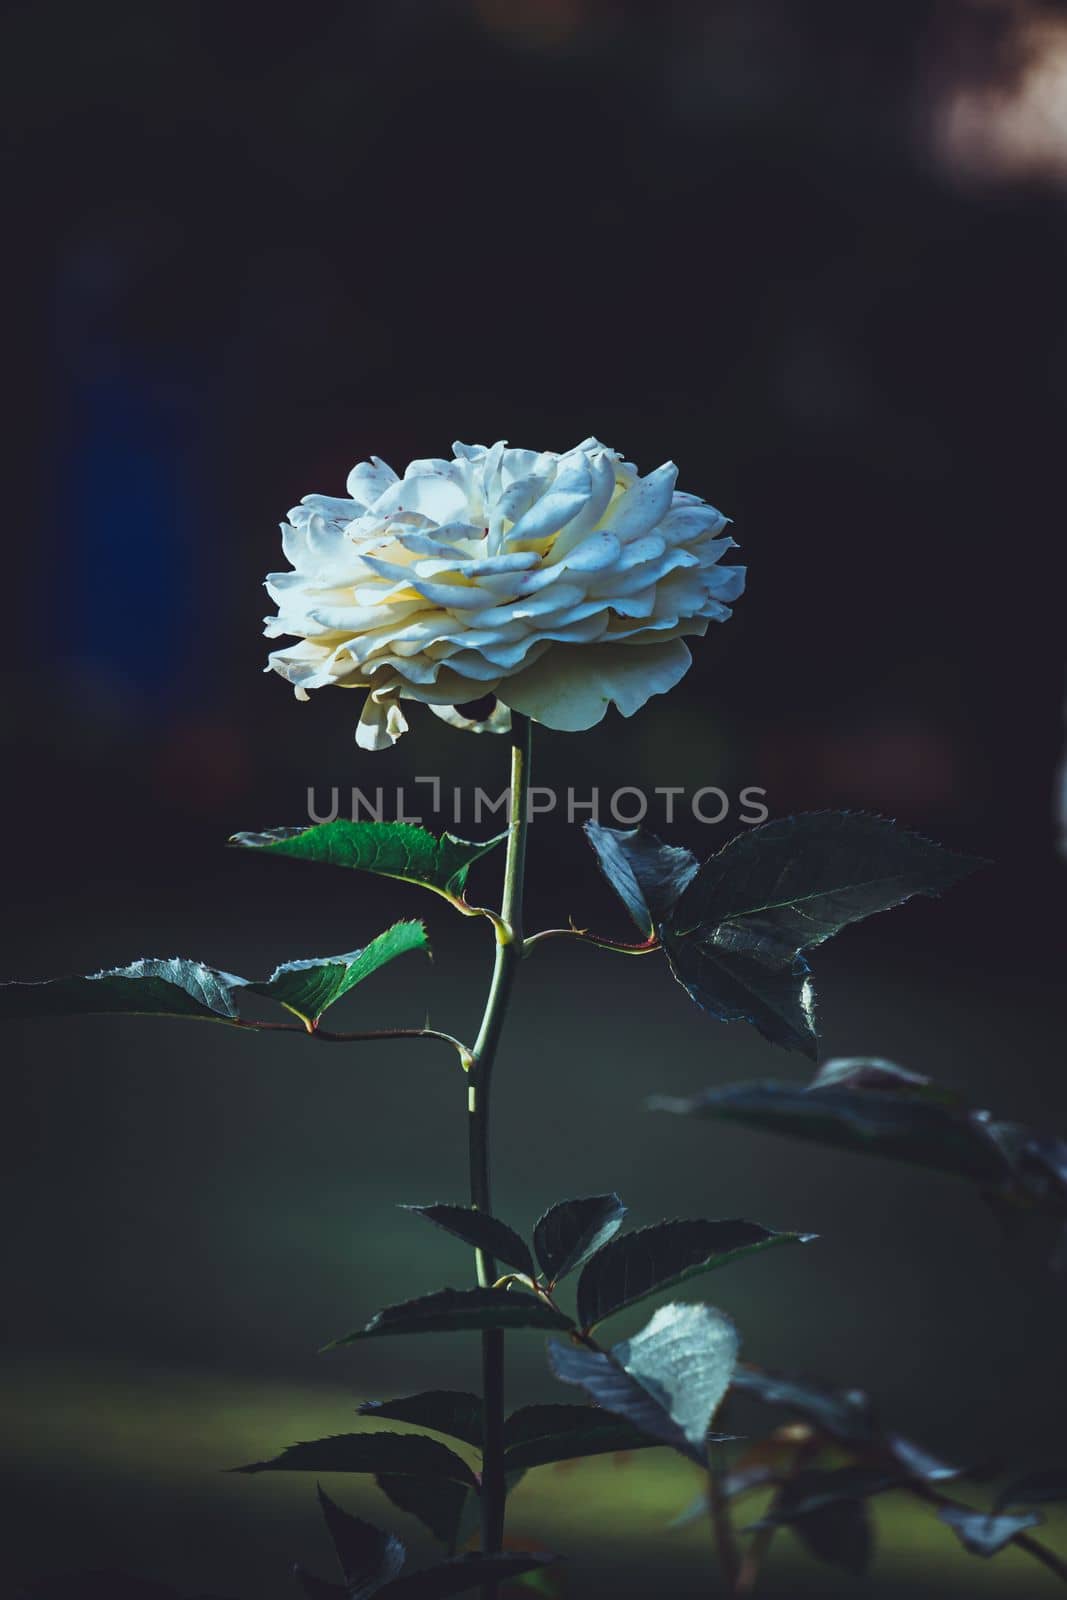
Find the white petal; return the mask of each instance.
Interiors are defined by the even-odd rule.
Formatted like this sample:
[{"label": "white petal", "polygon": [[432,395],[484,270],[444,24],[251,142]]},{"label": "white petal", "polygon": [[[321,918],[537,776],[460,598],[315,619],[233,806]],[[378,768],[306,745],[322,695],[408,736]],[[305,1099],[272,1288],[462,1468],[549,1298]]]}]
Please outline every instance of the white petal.
[{"label": "white petal", "polygon": [[666,692],[682,678],[692,662],[689,650],[679,639],[662,645],[654,644],[638,648],[615,644],[553,646],[538,662],[506,680],[498,693],[513,709],[551,728],[566,731],[582,731],[600,722],[613,702],[625,717],[634,714],[653,695]]},{"label": "white petal", "polygon": [[378,457],[372,456],[369,461],[360,462],[349,474],[346,485],[349,494],[353,500],[365,507],[373,505],[379,496],[393,483],[397,482],[397,474]]},{"label": "white petal", "polygon": [[665,515],[670,507],[677,475],[677,466],[669,461],[644,478],[636,481],[617,502],[605,518],[605,525],[623,541],[647,534]]},{"label": "white petal", "polygon": [[455,706],[434,704],[429,707],[432,713],[451,726],[460,730],[478,733],[507,733],[511,727],[511,709],[498,700],[487,718],[479,720],[471,719],[462,715]]}]

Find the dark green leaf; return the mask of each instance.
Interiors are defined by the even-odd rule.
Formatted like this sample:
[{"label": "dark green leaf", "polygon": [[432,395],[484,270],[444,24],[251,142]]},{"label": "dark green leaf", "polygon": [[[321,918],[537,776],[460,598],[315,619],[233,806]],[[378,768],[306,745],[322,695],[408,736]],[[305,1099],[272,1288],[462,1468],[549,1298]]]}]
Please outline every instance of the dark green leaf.
[{"label": "dark green leaf", "polygon": [[1012,1514],[989,1514],[961,1505],[946,1505],[938,1508],[937,1516],[952,1529],[969,1553],[988,1558],[998,1553],[1014,1540],[1017,1535],[1041,1524],[1043,1518],[1036,1512]]},{"label": "dark green leaf", "polygon": [[556,1462],[590,1456],[653,1447],[662,1441],[648,1436],[631,1423],[596,1406],[551,1404],[522,1407],[507,1418],[504,1429],[505,1467],[526,1469]]},{"label": "dark green leaf", "polygon": [[721,1020],[749,1020],[773,1041],[815,1055],[813,988],[802,952],[820,944],[848,925],[901,903],[915,894],[938,894],[979,865],[880,817],[825,811],[769,822],[737,836],[699,868],[663,925],[661,934],[673,971],[697,1002]]},{"label": "dark green leaf", "polygon": [[716,1221],[688,1220],[666,1221],[617,1238],[604,1246],[584,1267],[578,1285],[578,1320],[583,1329],[590,1329],[606,1317],[653,1294],[742,1257],[773,1246],[810,1241],[815,1235],[779,1232],[739,1219]]},{"label": "dark green leaf", "polygon": [[292,1576],[296,1578],[308,1600],[348,1600],[347,1590],[344,1586],[327,1582],[310,1572],[299,1563],[293,1563]]},{"label": "dark green leaf", "polygon": [[483,1437],[483,1403],[479,1396],[464,1392],[435,1390],[383,1401],[365,1401],[357,1408],[358,1414],[422,1426],[458,1439],[480,1449]]},{"label": "dark green leaf", "polygon": [[270,854],[364,871],[423,885],[453,900],[462,898],[470,867],[507,838],[506,832],[482,843],[463,840],[447,832],[438,837],[421,826],[398,822],[352,821],[337,819],[321,825],[234,834],[230,843]]},{"label": "dark green leaf", "polygon": [[90,975],[35,983],[0,983],[0,1020],[92,1014],[122,1013],[191,1018],[230,1022],[237,1016],[233,991],[245,986],[245,980],[184,958],[144,958],[125,966]]},{"label": "dark green leaf", "polygon": [[763,1403],[782,1407],[842,1441],[851,1444],[869,1443],[878,1436],[868,1396],[859,1390],[833,1390],[812,1382],[787,1378],[747,1366],[737,1366],[731,1383],[735,1389],[750,1394]]},{"label": "dark green leaf", "polygon": [[338,955],[291,962],[279,966],[268,980],[247,984],[250,991],[276,1001],[305,1021],[314,1023],[332,1005],[355,986],[401,954],[428,949],[426,929],[420,921],[409,921],[396,924],[374,939],[365,948]]},{"label": "dark green leaf", "polygon": [[659,1308],[642,1332],[605,1353],[553,1340],[549,1346],[549,1363],[560,1380],[583,1387],[595,1404],[628,1420],[641,1432],[672,1447],[701,1464],[706,1464],[706,1444],[711,1420],[730,1383],[736,1361],[738,1339],[732,1322],[708,1306],[675,1304]]},{"label": "dark green leaf", "polygon": [[554,1285],[580,1267],[618,1231],[627,1209],[616,1193],[564,1200],[548,1209],[536,1223],[534,1234],[534,1246],[539,1262],[550,1285]]},{"label": "dark green leaf", "polygon": [[786,966],[770,966],[747,954],[719,949],[696,937],[678,938],[664,926],[660,937],[673,975],[700,1007],[721,1022],[750,1022],[771,1042],[799,1050],[814,1059],[817,1053],[815,1029],[815,991],[807,960],[799,954]]},{"label": "dark green leaf", "polygon": [[318,1497],[345,1582],[349,1600],[365,1600],[400,1573],[406,1560],[406,1549],[399,1539],[347,1513],[329,1498],[319,1484]]},{"label": "dark green leaf", "polygon": [[825,1506],[791,1522],[791,1530],[817,1559],[841,1567],[857,1576],[863,1575],[868,1568],[873,1550],[873,1536],[865,1502],[857,1499],[841,1499]]},{"label": "dark green leaf", "polygon": [[473,1330],[491,1327],[558,1329],[571,1327],[570,1320],[531,1294],[514,1289],[494,1288],[460,1290],[446,1289],[386,1308],[376,1314],[366,1326],[334,1341],[325,1348],[330,1349],[366,1338],[395,1335]]},{"label": "dark green leaf", "polygon": [[606,879],[622,901],[632,919],[644,936],[652,937],[657,925],[668,916],[680,895],[698,871],[698,859],[687,849],[666,845],[644,829],[613,830],[591,820],[583,827]]},{"label": "dark green leaf", "polygon": [[471,1207],[438,1203],[426,1206],[410,1205],[402,1207],[423,1217],[477,1249],[483,1249],[490,1257],[505,1263],[533,1279],[536,1270],[529,1250],[522,1239],[509,1227],[487,1213]]},{"label": "dark green leaf", "polygon": [[1015,1478],[997,1494],[994,1509],[998,1512],[1015,1505],[1028,1505],[1067,1500],[1067,1467],[1059,1466],[1034,1471]]},{"label": "dark green leaf", "polygon": [[551,1564],[557,1557],[537,1552],[506,1551],[496,1554],[468,1553],[414,1574],[397,1579],[380,1591],[381,1600],[441,1600],[445,1597],[461,1593],[478,1586],[503,1583],[524,1573]]},{"label": "dark green leaf", "polygon": [[277,1457],[232,1470],[243,1473],[298,1470],[320,1473],[347,1472],[441,1478],[473,1488],[476,1480],[471,1468],[457,1455],[441,1442],[422,1435],[369,1431],[364,1433],[339,1435],[289,1446]]},{"label": "dark green leaf", "polygon": [[846,1466],[828,1470],[808,1469],[789,1479],[761,1518],[749,1526],[754,1529],[795,1523],[842,1501],[858,1501],[879,1494],[899,1481],[882,1469],[859,1466]]},{"label": "dark green leaf", "polygon": [[461,1485],[446,1480],[403,1476],[378,1475],[375,1482],[389,1500],[400,1509],[416,1517],[446,1548],[450,1555],[455,1551],[461,1526],[471,1493]]},{"label": "dark green leaf", "polygon": [[860,1088],[847,1083],[802,1087],[780,1081],[745,1082],[713,1088],[687,1099],[651,1096],[649,1107],[683,1115],[728,1121],[865,1153],[883,1155],[967,1177],[984,1185],[995,1185],[1011,1178],[1011,1168],[998,1142],[991,1136],[988,1118],[933,1098],[925,1088]]}]

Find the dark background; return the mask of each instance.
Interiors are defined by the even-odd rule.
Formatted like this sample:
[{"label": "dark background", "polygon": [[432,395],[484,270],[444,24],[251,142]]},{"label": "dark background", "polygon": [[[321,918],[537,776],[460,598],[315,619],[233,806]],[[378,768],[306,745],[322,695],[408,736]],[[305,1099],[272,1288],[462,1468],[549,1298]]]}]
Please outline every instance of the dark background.
[{"label": "dark background", "polygon": [[[1062,446],[1067,377],[1067,10],[1012,4],[599,3],[595,0],[302,4],[10,5],[2,21],[9,334],[8,644],[4,654],[4,973],[29,979],[179,951],[254,976],[281,959],[350,948],[398,915],[427,913],[438,959],[391,968],[347,1012],[351,1026],[432,1020],[469,1034],[488,960],[484,932],[393,888],[225,851],[230,832],[302,820],[309,789],[408,785],[418,773],[500,790],[504,749],[420,717],[395,752],[355,751],[356,700],[324,693],[303,707],[263,666],[261,576],[281,563],[276,523],[304,492],[338,493],[355,460],[446,454],[453,438],[563,450],[593,432],[648,470],[664,459],[734,519],[751,583],[734,620],[697,646],[692,674],[633,721],[538,740],[539,779],[562,786],[761,785],[772,810],[858,806],[896,816],[992,863],[942,903],[920,903],[854,932],[817,959],[825,1054],[876,1052],[933,1075],[1002,1114],[1067,1127],[1059,1021],[1063,888],[1054,809],[1063,699]],[[463,1198],[462,1091],[447,1054],[419,1044],[337,1051],[168,1023],[95,1019],[7,1033],[8,1557],[20,1575],[110,1565],[247,1597],[285,1595],[290,1555],[325,1561],[309,1483],[221,1477],[219,1469],[301,1437],[348,1428],[352,1399],[443,1379],[415,1344],[316,1361],[315,1346],[389,1300],[466,1276],[465,1255],[397,1211],[397,1202]],[[1045,1460],[1057,1452],[1065,1292],[1004,1244],[976,1197],[946,1180],[645,1113],[642,1097],[753,1075],[804,1076],[804,1063],[692,1009],[661,967],[557,945],[524,972],[497,1099],[497,1209],[522,1225],[561,1193],[620,1188],[640,1223],[665,1215],[743,1215],[820,1232],[817,1246],[746,1264],[713,1285],[754,1358],[867,1386],[900,1425],[951,1456]],[[652,1559],[675,1561],[665,1592],[704,1593],[710,1556],[702,1528],[652,1543],[695,1486],[659,1452],[621,1478],[603,1464],[523,1489],[515,1531],[572,1552],[569,1593],[642,1593]],[[1046,1591],[1010,1558],[986,1567],[892,1512],[879,1589]],[[534,828],[530,926],[576,917],[627,935],[575,832],[548,818]],[[512,1393],[553,1398],[537,1340],[515,1339]],[[835,1581],[790,1556],[783,1539],[775,1581],[824,1593]],[[707,850],[735,829],[736,814],[716,830],[681,814],[671,837]],[[372,1490],[342,1485],[347,1504],[413,1532]],[[464,1342],[435,1348],[449,1382],[475,1380]]]}]

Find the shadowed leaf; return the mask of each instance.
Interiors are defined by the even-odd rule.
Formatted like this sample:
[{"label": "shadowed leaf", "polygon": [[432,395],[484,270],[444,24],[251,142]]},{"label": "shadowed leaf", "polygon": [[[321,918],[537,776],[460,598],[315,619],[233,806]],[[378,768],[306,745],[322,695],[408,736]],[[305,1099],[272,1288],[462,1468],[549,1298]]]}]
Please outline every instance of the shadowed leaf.
[{"label": "shadowed leaf", "polygon": [[1016,1477],[999,1492],[994,1503],[994,1509],[997,1513],[1009,1507],[1067,1500],[1067,1467],[1060,1466],[1038,1470]]},{"label": "shadowed leaf", "polygon": [[551,1286],[583,1265],[618,1231],[627,1209],[617,1194],[611,1193],[562,1201],[548,1209],[535,1225],[534,1246],[539,1262]]},{"label": "shadowed leaf", "polygon": [[475,1248],[533,1278],[536,1270],[529,1249],[521,1238],[510,1227],[488,1214],[471,1207],[438,1203],[426,1206],[408,1205],[401,1208],[421,1216]]},{"label": "shadowed leaf", "polygon": [[422,885],[453,900],[462,898],[471,865],[507,839],[505,833],[483,842],[465,841],[447,832],[438,836],[420,826],[397,822],[335,820],[310,827],[279,828],[262,832],[243,832],[232,836],[231,844],[265,853],[369,872]]},{"label": "shadowed leaf", "polygon": [[868,1568],[873,1551],[873,1535],[865,1502],[860,1499],[838,1499],[789,1522],[790,1529],[817,1559],[842,1568],[857,1576],[863,1575]]},{"label": "shadowed leaf", "polygon": [[923,1080],[907,1083],[886,1078],[886,1063],[866,1063],[884,1070],[865,1082],[860,1064],[851,1063],[851,1076],[819,1077],[808,1087],[770,1080],[738,1083],[710,1089],[689,1098],[650,1097],[650,1108],[698,1118],[727,1121],[867,1154],[876,1154],[940,1170],[993,1188],[1016,1180],[1010,1159],[989,1114],[966,1110]]},{"label": "shadowed leaf", "polygon": [[847,1466],[828,1470],[810,1469],[799,1473],[784,1485],[773,1503],[757,1521],[748,1526],[752,1529],[791,1524],[809,1517],[843,1501],[858,1501],[877,1495],[900,1481],[881,1469],[858,1466]]},{"label": "shadowed leaf", "polygon": [[318,1497],[345,1582],[348,1600],[365,1600],[400,1573],[406,1559],[406,1549],[399,1539],[347,1513],[329,1498],[319,1484]]},{"label": "shadowed leaf", "polygon": [[644,829],[614,830],[591,820],[584,825],[584,831],[596,855],[603,874],[623,903],[632,920],[644,936],[652,937],[658,924],[668,916],[678,898],[698,871],[698,859],[687,849],[666,845]]},{"label": "shadowed leaf", "polygon": [[422,1426],[461,1440],[480,1450],[483,1436],[483,1403],[479,1396],[466,1392],[434,1390],[389,1400],[363,1402],[357,1408],[358,1414]]},{"label": "shadowed leaf", "polygon": [[739,1219],[718,1221],[686,1220],[666,1221],[617,1238],[604,1246],[584,1267],[578,1285],[578,1320],[582,1328],[590,1329],[606,1317],[653,1294],[755,1252],[777,1245],[808,1242],[814,1235],[779,1232]]},{"label": "shadowed leaf", "polygon": [[583,1387],[595,1404],[623,1417],[644,1433],[704,1465],[710,1422],[730,1383],[735,1368],[738,1340],[732,1322],[708,1306],[675,1304],[660,1308],[639,1334],[604,1353],[556,1341],[549,1343],[549,1363],[560,1380]]},{"label": "shadowed leaf", "polygon": [[569,1319],[529,1293],[513,1289],[480,1288],[465,1290],[446,1289],[386,1308],[376,1314],[364,1328],[345,1335],[324,1348],[330,1349],[367,1338],[406,1334],[464,1331],[493,1327],[518,1328],[563,1329],[571,1326]]},{"label": "shadowed leaf", "polygon": [[507,1418],[504,1426],[505,1467],[526,1469],[551,1463],[601,1454],[652,1447],[662,1442],[644,1433],[632,1423],[596,1406],[549,1404],[522,1407]]},{"label": "shadowed leaf", "polygon": [[737,1366],[732,1379],[733,1387],[767,1404],[779,1406],[811,1423],[845,1443],[870,1443],[878,1436],[868,1396],[860,1390],[833,1390],[805,1380],[795,1380],[747,1366]]},{"label": "shadowed leaf", "polygon": [[917,894],[938,894],[979,865],[880,817],[840,812],[804,814],[763,824],[737,836],[699,867],[662,925],[661,936],[673,973],[698,1003],[721,1021],[749,1020],[771,1041],[815,1055],[813,986],[802,952],[820,944],[850,924],[897,905]]},{"label": "shadowed leaf", "polygon": [[453,1554],[459,1541],[459,1533],[471,1493],[461,1485],[447,1480],[404,1476],[378,1475],[375,1480],[379,1488],[395,1506],[417,1518],[446,1549],[449,1554]]},{"label": "shadowed leaf", "polygon": [[522,1574],[552,1564],[558,1558],[541,1552],[507,1551],[489,1555],[478,1552],[455,1557],[434,1567],[395,1580],[380,1591],[381,1600],[441,1600],[445,1597],[461,1593],[478,1586],[503,1583]]},{"label": "shadowed leaf", "polygon": [[457,1455],[441,1442],[422,1435],[381,1432],[368,1432],[332,1436],[315,1441],[301,1442],[287,1447],[275,1458],[233,1469],[237,1472],[249,1474],[267,1471],[312,1471],[318,1473],[347,1472],[441,1478],[473,1488],[476,1480],[471,1468]]}]

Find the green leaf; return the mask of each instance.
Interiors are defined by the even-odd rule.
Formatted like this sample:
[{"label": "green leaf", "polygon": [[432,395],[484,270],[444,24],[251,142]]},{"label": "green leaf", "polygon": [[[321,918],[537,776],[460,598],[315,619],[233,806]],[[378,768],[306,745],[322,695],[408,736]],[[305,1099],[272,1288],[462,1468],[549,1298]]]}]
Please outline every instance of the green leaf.
[{"label": "green leaf", "polygon": [[398,1421],[428,1428],[460,1440],[480,1450],[483,1440],[483,1402],[479,1396],[466,1392],[433,1390],[384,1401],[365,1401],[357,1407],[357,1413],[371,1417]]},{"label": "green leaf", "polygon": [[492,1327],[507,1328],[523,1327],[558,1330],[571,1327],[570,1320],[534,1295],[514,1289],[481,1288],[463,1290],[445,1289],[386,1308],[376,1314],[367,1325],[332,1342],[326,1350],[367,1338],[396,1335],[474,1330]]},{"label": "green leaf", "polygon": [[604,876],[622,901],[632,920],[644,936],[651,937],[659,923],[668,916],[678,898],[698,871],[698,859],[687,849],[666,845],[644,829],[614,830],[591,820],[584,825],[584,831],[595,853]]},{"label": "green leaf", "polygon": [[136,1014],[205,1019],[217,1022],[230,1022],[238,1016],[232,992],[245,986],[245,980],[184,958],[144,958],[124,966],[89,975],[41,982],[0,984],[0,1020],[97,1014]]},{"label": "green leaf", "polygon": [[438,1478],[475,1488],[477,1481],[468,1464],[441,1442],[422,1435],[369,1431],[364,1433],[339,1435],[288,1446],[278,1457],[233,1469],[238,1473],[253,1474],[265,1471],[310,1471],[318,1473],[348,1472]]},{"label": "green leaf", "polygon": [[772,1080],[743,1082],[710,1089],[690,1098],[651,1097],[649,1107],[687,1116],[732,1122],[859,1152],[880,1155],[966,1177],[985,1186],[997,1186],[1013,1180],[1013,1171],[987,1114],[962,1109],[943,1096],[931,1092],[923,1079],[918,1086],[887,1077],[884,1063],[871,1063],[884,1069],[872,1079],[879,1087],[863,1087],[864,1075],[855,1065],[851,1075],[820,1076],[808,1087]]},{"label": "green leaf", "polygon": [[966,1550],[975,1555],[988,1558],[1000,1552],[1021,1533],[1041,1524],[1042,1518],[1037,1512],[989,1514],[965,1506],[951,1504],[938,1507],[937,1516],[953,1530]]},{"label": "green leaf", "polygon": [[375,1480],[379,1488],[396,1507],[416,1517],[451,1554],[455,1551],[472,1491],[448,1480],[405,1476],[377,1475]]},{"label": "green leaf", "polygon": [[619,1230],[627,1209],[616,1192],[562,1201],[548,1209],[535,1225],[534,1248],[547,1280],[553,1286],[581,1266]]},{"label": "green leaf", "polygon": [[488,1214],[471,1207],[438,1203],[426,1206],[408,1205],[401,1208],[422,1216],[474,1248],[483,1250],[491,1257],[507,1264],[531,1278],[535,1277],[536,1271],[529,1249],[523,1241],[510,1227]]},{"label": "green leaf", "polygon": [[666,919],[660,933],[674,974],[700,1005],[722,1021],[751,1020],[771,1041],[815,1055],[813,990],[802,952],[823,943],[847,925],[892,907],[917,894],[936,895],[979,865],[880,817],[841,812],[808,813],[767,823],[737,836],[697,870]]},{"label": "green leaf", "polygon": [[640,1334],[613,1347],[609,1354],[553,1340],[549,1345],[549,1362],[558,1379],[584,1388],[595,1404],[626,1419],[641,1431],[705,1466],[710,1422],[729,1385],[736,1365],[738,1338],[732,1323],[722,1313],[703,1305],[670,1304],[659,1309]]},{"label": "green leaf", "polygon": [[421,921],[404,921],[396,924],[375,938],[364,949],[333,956],[290,962],[279,966],[268,980],[246,984],[249,991],[276,1001],[306,1022],[313,1024],[327,1009],[359,983],[402,954],[429,948],[426,930]]},{"label": "green leaf", "polygon": [[686,1220],[666,1221],[617,1238],[606,1245],[585,1265],[578,1283],[578,1321],[583,1329],[589,1330],[605,1318],[656,1293],[748,1255],[778,1245],[809,1242],[815,1235],[771,1230],[741,1219],[716,1221]]},{"label": "green leaf", "polygon": [[406,1549],[399,1539],[345,1512],[328,1497],[319,1485],[318,1497],[344,1579],[349,1600],[365,1600],[400,1573],[406,1559]]},{"label": "green leaf", "polygon": [[644,1433],[632,1423],[594,1406],[554,1404],[522,1407],[506,1419],[504,1430],[505,1469],[524,1469],[594,1455],[653,1447],[662,1442]]},{"label": "green leaf", "polygon": [[558,1558],[541,1552],[507,1551],[494,1554],[468,1553],[417,1573],[397,1579],[379,1591],[382,1600],[438,1600],[478,1587],[504,1583],[522,1574],[550,1564]]},{"label": "green leaf", "polygon": [[452,901],[462,900],[468,874],[473,864],[507,839],[506,832],[484,842],[466,841],[446,832],[438,837],[421,826],[397,822],[335,820],[310,827],[278,828],[263,832],[243,832],[232,836],[231,844],[274,855],[344,867],[408,881],[432,889]]}]

